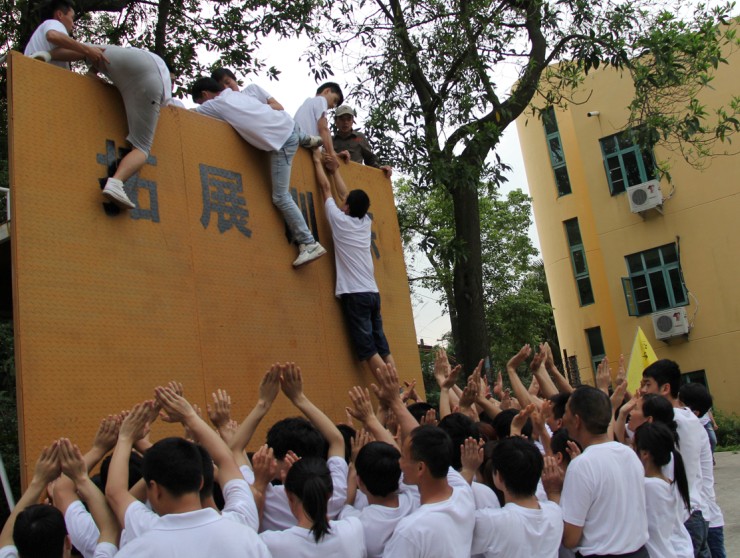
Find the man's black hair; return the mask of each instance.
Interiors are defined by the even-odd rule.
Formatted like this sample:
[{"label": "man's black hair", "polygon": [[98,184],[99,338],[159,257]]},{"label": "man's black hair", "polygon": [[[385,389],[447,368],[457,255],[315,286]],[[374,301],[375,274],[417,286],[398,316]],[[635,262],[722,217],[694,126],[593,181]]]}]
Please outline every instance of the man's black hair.
[{"label": "man's black hair", "polygon": [[416,420],[417,422],[421,423],[422,418],[426,416],[426,413],[430,410],[435,409],[433,406],[426,402],[421,401],[412,404],[407,407],[407,409],[412,415]]},{"label": "man's black hair", "polygon": [[172,496],[177,497],[190,493],[199,493],[203,479],[203,467],[201,454],[196,445],[182,438],[176,437],[171,437],[160,440],[156,443],[145,453],[143,463],[143,476],[147,484],[152,481],[165,488]]},{"label": "man's black hair", "polygon": [[[128,489],[132,488],[142,477],[143,458],[137,452],[131,452],[129,459],[129,468]],[[101,463],[100,470],[100,486],[101,492],[105,493],[105,489],[107,482],[109,469],[112,456],[109,455],[105,457]]]},{"label": "man's black hair", "polygon": [[353,427],[346,424],[339,424],[335,425],[342,435],[344,439],[345,445],[345,461],[349,464],[351,460],[351,444],[352,440],[357,434],[356,430]]},{"label": "man's black hair", "polygon": [[678,397],[681,402],[695,412],[702,416],[710,410],[713,404],[713,398],[705,386],[699,383],[693,382],[681,386]]},{"label": "man's black hair", "polygon": [[37,504],[29,506],[18,514],[13,531],[14,544],[18,551],[18,555],[22,558],[59,558],[63,555],[65,539],[67,534],[63,513],[51,505]]},{"label": "man's black hair", "polygon": [[[499,439],[510,437],[511,424],[518,411],[514,409],[508,409],[500,412],[493,420],[493,426]],[[531,419],[527,419],[526,423],[522,429],[521,434],[528,438],[531,438],[533,430]]]},{"label": "man's black hair", "polygon": [[469,436],[477,440],[480,435],[478,425],[468,416],[461,413],[451,413],[443,418],[439,423],[438,427],[445,431],[450,437],[452,443],[451,450],[452,467],[458,471],[462,468],[460,447]]},{"label": "man's black hair", "polygon": [[61,10],[65,15],[70,9],[75,10],[75,3],[71,0],[50,0],[42,4],[39,8],[39,17],[42,22],[46,20],[53,19],[56,11]]},{"label": "man's black hair", "polygon": [[554,455],[560,453],[562,456],[565,463],[570,463],[571,459],[570,455],[567,450],[568,447],[567,442],[573,442],[580,448],[582,447],[574,440],[570,438],[566,428],[561,428],[552,435],[550,443],[550,448],[553,454]]},{"label": "man's black hair", "polygon": [[301,417],[289,417],[276,422],[268,431],[266,442],[268,446],[272,448],[276,459],[283,459],[290,449],[301,458],[310,457],[318,457],[326,459],[328,448],[327,442],[318,430],[307,420]]},{"label": "man's black hair", "polygon": [[570,396],[570,393],[559,393],[550,397],[550,401],[552,402],[552,411],[554,419],[562,419],[564,415],[567,402]]},{"label": "man's black hair", "polygon": [[349,207],[349,216],[361,219],[367,214],[370,205],[370,201],[368,195],[362,189],[355,189],[350,191],[346,199],[346,202]]},{"label": "man's black hair", "polygon": [[586,430],[593,435],[600,435],[606,433],[611,419],[611,404],[608,396],[600,390],[592,386],[582,385],[577,388],[572,392],[567,404],[569,407],[572,415],[578,415]]},{"label": "man's black hair", "polygon": [[534,495],[544,466],[544,460],[538,448],[532,443],[520,437],[514,436],[500,441],[493,450],[491,457],[493,473],[499,472],[508,491],[517,496],[525,497]]},{"label": "man's black hair", "polygon": [[319,86],[316,92],[316,96],[320,94],[326,89],[330,89],[331,92],[337,94],[339,98],[336,106],[341,106],[344,101],[344,97],[342,91],[340,87],[337,83],[333,82],[325,82]]},{"label": "man's black hair", "polygon": [[443,430],[435,426],[429,425],[416,427],[410,434],[410,446],[412,459],[418,462],[424,462],[429,470],[432,477],[438,479],[445,478],[451,465],[452,459],[452,442],[448,434]]},{"label": "man's black hair", "polygon": [[198,102],[205,92],[219,93],[224,90],[224,86],[211,77],[201,77],[195,81],[191,87],[191,94],[194,102]]},{"label": "man's black hair", "polygon": [[357,474],[364,484],[366,488],[374,497],[385,497],[397,491],[401,471],[399,461],[401,456],[399,451],[394,447],[384,442],[370,442],[359,451],[355,463]]},{"label": "man's black hair", "polygon": [[216,68],[211,73],[211,78],[220,83],[224,77],[228,77],[235,81],[238,81],[235,75],[232,71],[227,68]]},{"label": "man's black hair", "polygon": [[666,359],[660,359],[647,367],[643,372],[642,378],[652,378],[657,384],[659,388],[668,383],[670,389],[670,393],[673,398],[677,398],[680,386],[681,378],[681,374],[679,366],[676,362]]}]

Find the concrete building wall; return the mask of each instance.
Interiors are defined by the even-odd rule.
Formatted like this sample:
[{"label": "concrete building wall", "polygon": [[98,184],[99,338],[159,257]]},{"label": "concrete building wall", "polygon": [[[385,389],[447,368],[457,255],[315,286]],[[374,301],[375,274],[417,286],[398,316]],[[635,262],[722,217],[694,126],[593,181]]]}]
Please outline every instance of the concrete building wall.
[{"label": "concrete building wall", "polygon": [[[676,359],[684,372],[704,370],[717,407],[727,411],[740,411],[740,374],[735,373],[736,344],[740,339],[740,295],[737,278],[740,273],[740,156],[718,154],[698,169],[687,164],[678,153],[659,146],[654,150],[656,160],[669,163],[672,180],[662,179],[660,184],[664,200],[662,215],[652,210],[643,216],[631,213],[626,193],[611,195],[599,139],[625,130],[628,118],[627,106],[634,94],[629,80],[610,68],[591,72],[566,109],[556,109],[557,123],[573,193],[558,197],[543,123],[530,115],[521,117],[517,123],[561,348],[577,356],[582,380],[593,383],[591,360],[585,329],[600,326],[607,357],[614,362],[622,352],[628,358],[638,325],[644,330],[659,358]],[[686,311],[692,327],[688,340],[674,339],[668,344],[655,338],[651,315],[629,316],[621,278],[629,276],[625,256],[675,242],[680,250],[680,262],[689,299]],[[595,303],[580,307],[563,221],[578,217]],[[740,90],[739,57],[735,52],[719,70],[711,88],[703,92],[702,99],[710,108],[725,104]],[[736,143],[717,145],[717,152],[737,150]],[[597,110],[598,116],[587,116]]]}]

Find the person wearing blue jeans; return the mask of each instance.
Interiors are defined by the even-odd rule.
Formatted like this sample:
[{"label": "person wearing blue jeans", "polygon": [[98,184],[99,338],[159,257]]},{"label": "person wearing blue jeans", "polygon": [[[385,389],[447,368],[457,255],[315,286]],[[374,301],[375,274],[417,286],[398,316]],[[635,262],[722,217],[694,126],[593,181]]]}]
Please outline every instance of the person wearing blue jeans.
[{"label": "person wearing blue jeans", "polygon": [[258,149],[270,152],[272,176],[272,202],[281,211],[295,243],[299,244],[299,254],[292,266],[300,267],[324,255],[326,251],[314,238],[289,190],[292,164],[298,146],[315,147],[321,144],[320,138],[302,135],[291,117],[283,110],[277,109],[268,102],[273,97],[259,86],[252,85],[239,92],[226,88],[211,77],[204,77],[197,80],[191,89],[193,100],[199,105],[194,111],[225,121],[230,124],[243,139]]}]

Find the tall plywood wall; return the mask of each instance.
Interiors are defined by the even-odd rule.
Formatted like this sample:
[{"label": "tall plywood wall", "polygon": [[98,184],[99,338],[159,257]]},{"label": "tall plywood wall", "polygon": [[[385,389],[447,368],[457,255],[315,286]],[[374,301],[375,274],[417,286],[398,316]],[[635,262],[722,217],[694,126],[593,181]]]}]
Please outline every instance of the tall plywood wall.
[{"label": "tall plywood wall", "polygon": [[[137,210],[109,216],[99,187],[125,146],[126,121],[120,96],[114,87],[13,53],[9,73],[14,311],[22,463],[27,476],[42,446],[57,437],[69,436],[83,448],[89,445],[101,418],[152,396],[153,387],[174,378],[182,381],[188,398],[203,407],[213,390],[223,386],[232,394],[234,418],[242,419],[254,403],[260,378],[273,362],[295,361],[302,367],[306,393],[337,422],[343,420],[348,388],[371,380],[354,357],[334,290],[335,276],[331,236],[308,152],[301,148],[294,161],[291,184],[312,229],[330,254],[298,271],[290,267],[297,251],[288,241],[283,220],[271,203],[268,155],[247,145],[227,124],[176,107],[163,108],[149,162],[132,181]],[[375,274],[382,297],[384,325],[401,377],[421,380],[410,299],[391,185],[379,171],[353,164],[342,169],[348,187],[364,187],[372,200]],[[281,394],[251,446],[264,440],[264,429],[280,417],[297,414]],[[174,427],[159,423],[154,426],[153,438],[178,432]]]}]

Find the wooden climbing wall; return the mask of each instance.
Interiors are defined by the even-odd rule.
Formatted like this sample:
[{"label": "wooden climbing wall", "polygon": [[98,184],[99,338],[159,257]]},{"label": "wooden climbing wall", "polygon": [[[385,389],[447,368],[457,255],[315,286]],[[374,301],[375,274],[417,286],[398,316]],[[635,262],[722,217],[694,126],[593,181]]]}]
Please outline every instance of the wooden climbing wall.
[{"label": "wooden climbing wall", "polygon": [[[163,108],[149,163],[129,183],[137,210],[110,215],[99,188],[125,147],[126,122],[119,94],[112,86],[13,53],[9,61],[10,175],[12,194],[12,246],[15,340],[21,450],[24,478],[28,480],[41,447],[62,435],[87,448],[101,418],[152,396],[153,387],[174,378],[184,383],[187,397],[204,408],[211,392],[222,386],[232,394],[234,418],[241,420],[255,402],[259,381],[272,362],[296,361],[303,369],[306,393],[337,422],[342,420],[350,386],[369,383],[370,379],[353,355],[334,288],[335,276],[331,237],[308,151],[300,150],[294,161],[291,186],[312,230],[331,253],[299,271],[290,267],[297,250],[289,244],[283,220],[271,203],[268,155],[247,145],[227,124],[176,107]],[[384,325],[401,376],[422,382],[407,279],[391,186],[379,170],[352,164],[342,173],[349,187],[364,187],[372,200],[374,269],[382,298]],[[281,417],[297,413],[281,394],[251,446],[263,442],[265,428]],[[155,424],[153,438],[178,432],[171,425]]]}]

